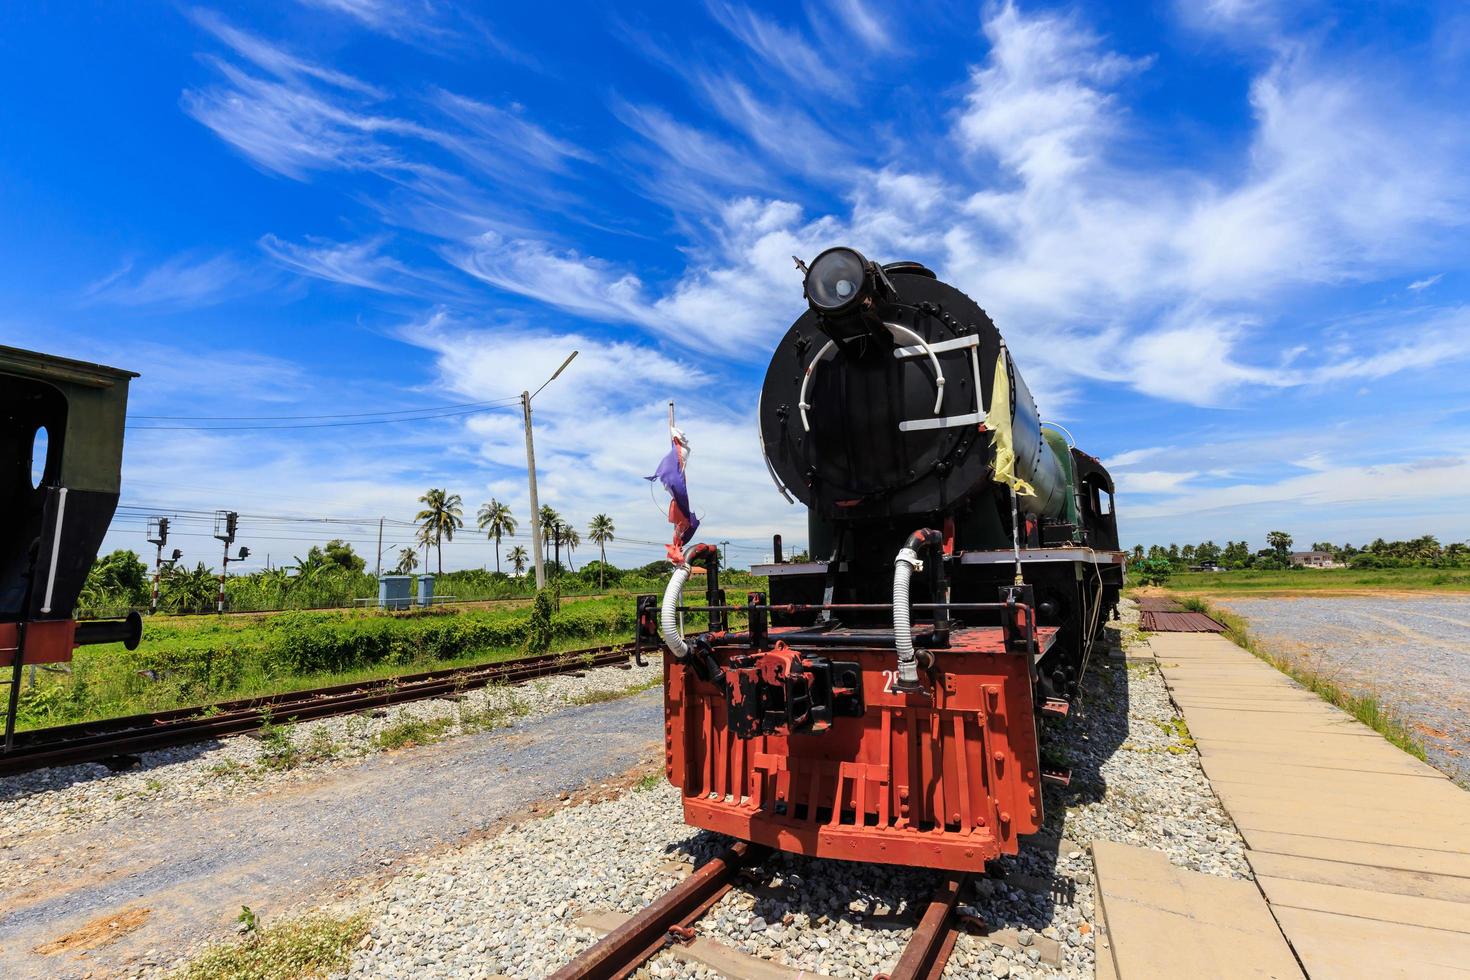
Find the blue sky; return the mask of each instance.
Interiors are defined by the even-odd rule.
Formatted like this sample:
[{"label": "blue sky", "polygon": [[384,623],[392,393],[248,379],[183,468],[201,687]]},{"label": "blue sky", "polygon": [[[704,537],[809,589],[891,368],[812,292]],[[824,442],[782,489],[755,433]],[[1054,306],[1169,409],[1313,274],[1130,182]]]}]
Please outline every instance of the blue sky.
[{"label": "blue sky", "polygon": [[[1470,18],[1454,5],[1209,2],[1101,5],[875,3],[829,0],[766,7],[721,1],[658,5],[457,5],[436,0],[285,0],[249,8],[157,4],[9,5],[0,16],[0,251],[0,341],[134,369],[134,415],[255,418],[385,412],[509,398],[543,380],[572,348],[582,355],[535,403],[542,498],[579,523],[607,511],[621,530],[610,558],[625,563],[657,559],[668,528],[643,479],[665,449],[664,405],[672,397],[692,442],[691,493],[708,539],[733,541],[732,560],[760,560],[773,530],[804,540],[804,517],[775,493],[759,457],[752,412],[771,345],[803,307],[791,256],[849,243],[882,260],[919,259],[968,292],[996,319],[1043,410],[1114,469],[1124,539],[1142,543],[1263,536],[1280,526],[1303,542],[1436,533],[1446,540],[1470,537],[1470,278],[1468,274]],[[108,545],[141,547],[145,514],[238,509],[254,566],[339,534],[375,548],[369,517],[408,518],[428,485],[462,493],[470,511],[494,494],[525,516],[524,446],[515,406],[479,414],[386,425],[229,429],[156,428],[289,423],[136,419],[127,434],[125,504]],[[204,526],[183,519],[185,560],[215,557]],[[483,541],[446,547],[446,566],[493,561]],[[265,518],[350,518],[329,526]]]}]

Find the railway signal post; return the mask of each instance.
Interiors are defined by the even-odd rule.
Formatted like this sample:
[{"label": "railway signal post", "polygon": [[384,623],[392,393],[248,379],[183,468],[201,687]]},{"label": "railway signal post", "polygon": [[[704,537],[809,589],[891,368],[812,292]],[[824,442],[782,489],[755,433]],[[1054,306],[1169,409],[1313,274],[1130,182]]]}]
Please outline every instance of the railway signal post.
[{"label": "railway signal post", "polygon": [[232,559],[229,550],[235,539],[238,527],[238,512],[221,510],[216,512],[215,518],[214,537],[223,542],[224,549],[217,601],[217,612],[221,614],[225,611],[226,596],[225,591],[229,562],[240,561],[249,557],[250,553],[249,548],[241,546],[238,556]]},{"label": "railway signal post", "polygon": [[158,604],[161,573],[161,569],[163,565],[163,549],[168,540],[169,518],[165,517],[149,518],[147,533],[147,540],[156,546],[155,566],[150,599],[150,613],[156,613]]}]

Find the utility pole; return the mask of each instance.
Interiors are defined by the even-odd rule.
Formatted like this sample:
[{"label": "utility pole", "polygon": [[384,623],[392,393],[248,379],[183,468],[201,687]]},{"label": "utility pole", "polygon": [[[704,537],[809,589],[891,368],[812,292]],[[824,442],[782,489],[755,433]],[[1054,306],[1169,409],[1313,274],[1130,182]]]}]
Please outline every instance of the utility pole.
[{"label": "utility pole", "polygon": [[531,402],[536,395],[559,376],[577,355],[578,351],[574,350],[548,380],[541,385],[535,392],[523,391],[521,398],[525,430],[529,488],[531,529],[536,583],[538,591],[545,587],[545,571],[542,550],[542,530],[540,520],[534,452]]},{"label": "utility pole", "polygon": [[375,577],[381,579],[382,573],[381,567],[382,551],[382,539],[383,535],[384,519],[380,517],[377,545],[377,557]]},{"label": "utility pole", "polygon": [[156,517],[149,520],[148,524],[147,541],[156,545],[155,572],[152,585],[150,601],[150,613],[156,613],[158,604],[161,573],[161,568],[163,563],[162,552],[168,538],[169,518],[165,517]]},{"label": "utility pole", "polygon": [[727,550],[728,546],[731,542],[728,540],[723,540],[719,542],[720,550],[720,561],[721,567],[729,568],[728,554]]},{"label": "utility pole", "polygon": [[530,392],[527,390],[522,393],[521,400],[523,409],[529,488],[531,537],[536,586],[538,591],[545,586],[545,573],[541,542],[542,542],[534,451]]}]

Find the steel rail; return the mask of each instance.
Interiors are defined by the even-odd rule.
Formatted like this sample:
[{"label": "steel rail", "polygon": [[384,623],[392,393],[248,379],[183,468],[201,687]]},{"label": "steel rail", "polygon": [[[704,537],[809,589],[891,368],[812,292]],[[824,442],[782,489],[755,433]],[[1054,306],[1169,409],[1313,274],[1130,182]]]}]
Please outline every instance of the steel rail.
[{"label": "steel rail", "polygon": [[898,962],[890,973],[878,975],[874,980],[939,980],[959,935],[961,924],[955,913],[955,907],[962,889],[970,876],[966,873],[946,873],[925,909]]},{"label": "steel rail", "polygon": [[741,869],[765,856],[769,849],[743,841],[735,841],[721,855],[707,862],[653,902],[553,974],[550,980],[620,980],[631,975],[642,964],[676,939],[686,937],[688,927],[727,893]]},{"label": "steel rail", "polygon": [[256,731],[270,720],[304,721],[452,694],[497,683],[513,683],[546,676],[626,663],[630,644],[462,667],[195,707],[26,732],[27,740],[0,757],[0,776],[53,766],[105,759]]},{"label": "steel rail", "polygon": [[89,735],[122,732],[176,720],[197,718],[206,711],[216,714],[289,704],[296,701],[308,701],[324,696],[357,692],[374,685],[411,684],[451,677],[512,664],[530,666],[539,663],[558,663],[571,658],[595,657],[609,653],[626,654],[629,648],[628,643],[537,655],[513,660],[485,663],[293,691],[119,717],[49,727],[16,733],[17,748],[30,748],[43,742],[68,741]]}]

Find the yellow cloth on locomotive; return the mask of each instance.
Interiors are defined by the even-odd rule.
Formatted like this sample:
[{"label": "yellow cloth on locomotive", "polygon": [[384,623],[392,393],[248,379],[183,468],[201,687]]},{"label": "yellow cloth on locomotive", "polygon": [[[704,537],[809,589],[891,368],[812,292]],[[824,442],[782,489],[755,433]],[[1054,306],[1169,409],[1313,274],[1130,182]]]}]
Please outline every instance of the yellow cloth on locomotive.
[{"label": "yellow cloth on locomotive", "polygon": [[1035,496],[1035,489],[1015,472],[1016,458],[1011,413],[1011,396],[1008,366],[1009,352],[1003,344],[996,361],[996,368],[990,403],[985,420],[985,426],[993,435],[994,450],[993,475],[995,480],[1008,486],[1021,496]]}]

